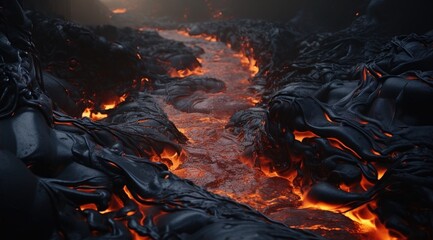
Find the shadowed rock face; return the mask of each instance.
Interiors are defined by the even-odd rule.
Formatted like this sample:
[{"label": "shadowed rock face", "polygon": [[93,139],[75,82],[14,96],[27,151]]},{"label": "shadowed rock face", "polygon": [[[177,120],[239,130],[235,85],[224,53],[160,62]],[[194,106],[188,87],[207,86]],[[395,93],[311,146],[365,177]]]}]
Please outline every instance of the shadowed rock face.
[{"label": "shadowed rock face", "polygon": [[108,24],[110,20],[110,12],[107,7],[98,0],[22,0],[23,5],[26,9],[30,9],[35,10],[42,12],[51,16],[58,16],[81,24],[88,25],[95,25]]}]

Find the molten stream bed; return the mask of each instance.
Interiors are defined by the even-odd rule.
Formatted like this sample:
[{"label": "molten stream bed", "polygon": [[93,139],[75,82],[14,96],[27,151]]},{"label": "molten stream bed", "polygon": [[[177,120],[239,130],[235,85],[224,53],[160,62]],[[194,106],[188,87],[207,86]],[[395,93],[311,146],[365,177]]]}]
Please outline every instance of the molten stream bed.
[{"label": "molten stream bed", "polygon": [[248,79],[259,71],[255,65],[255,61],[233,51],[227,46],[211,37],[193,37],[183,32],[171,30],[163,30],[158,33],[165,38],[183,42],[190,47],[199,46],[206,52],[199,57],[203,68],[197,74],[220,79],[226,83],[227,88],[224,93],[208,94],[209,98],[200,103],[200,108],[210,110],[210,114],[202,113],[188,113],[179,111],[161,101],[163,107],[165,111],[178,128],[182,132],[189,138],[189,142],[184,147],[187,157],[182,159],[179,164],[173,163],[177,168],[172,167],[173,172],[181,177],[189,179],[212,192],[230,197],[236,200],[247,204],[276,220],[282,221],[289,226],[311,230],[328,237],[340,239],[348,237],[352,239],[372,238],[361,233],[366,232],[365,226],[357,224],[340,214],[327,211],[298,209],[302,204],[300,195],[295,194],[289,180],[276,176],[268,176],[259,170],[251,168],[241,161],[242,145],[239,140],[224,129],[233,113],[239,110],[254,106],[258,101],[258,97],[253,95],[248,89],[250,85]]},{"label": "molten stream bed", "polygon": [[270,180],[260,172],[250,168],[239,160],[242,151],[240,142],[229,133],[225,131],[225,127],[233,113],[239,110],[254,106],[256,100],[248,90],[249,84],[248,78],[252,75],[247,65],[241,63],[241,57],[221,43],[203,38],[189,37],[179,31],[159,31],[160,35],[166,38],[181,41],[190,46],[196,45],[204,49],[205,53],[200,56],[202,63],[202,75],[219,79],[226,83],[227,88],[224,93],[208,94],[209,98],[200,103],[200,108],[208,109],[211,113],[188,113],[179,111],[168,105],[162,104],[171,121],[189,138],[188,144],[184,146],[187,156],[179,167],[173,171],[177,175],[191,180],[213,192],[229,196],[241,201],[246,202],[254,207],[259,207],[267,204],[258,193]]}]

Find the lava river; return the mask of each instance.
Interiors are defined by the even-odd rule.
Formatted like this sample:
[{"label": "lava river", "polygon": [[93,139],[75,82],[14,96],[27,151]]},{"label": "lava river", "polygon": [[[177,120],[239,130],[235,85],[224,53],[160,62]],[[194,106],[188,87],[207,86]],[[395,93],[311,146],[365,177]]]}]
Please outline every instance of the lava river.
[{"label": "lava river", "polygon": [[[176,110],[170,105],[162,104],[171,121],[188,137],[189,141],[184,147],[187,156],[173,172],[181,177],[189,179],[213,192],[229,196],[257,207],[265,204],[259,194],[270,180],[259,171],[254,170],[242,163],[240,159],[242,151],[240,142],[231,134],[224,129],[234,112],[254,106],[256,100],[248,89],[250,85],[248,78],[255,73],[248,69],[248,65],[242,62],[242,55],[236,53],[222,43],[214,41],[210,38],[189,37],[182,32],[170,30],[159,32],[162,37],[183,42],[191,47],[200,46],[205,52],[200,56],[202,67],[198,73],[204,77],[212,77],[224,81],[226,85],[225,92],[208,94],[206,99],[195,105],[195,108],[207,109],[209,113],[189,113]],[[276,198],[282,194],[278,195],[270,198]]]},{"label": "lava river", "polygon": [[205,113],[179,111],[172,106],[165,103],[161,97],[160,102],[171,121],[175,123],[178,129],[188,137],[189,141],[184,145],[185,155],[177,158],[171,169],[178,176],[188,179],[212,192],[235,199],[240,202],[245,203],[273,218],[283,222],[289,226],[311,230],[328,237],[353,237],[361,232],[360,227],[342,215],[330,212],[317,210],[301,210],[297,209],[302,204],[300,195],[295,194],[289,180],[275,175],[265,173],[248,165],[243,159],[242,154],[244,147],[238,139],[225,128],[232,115],[237,111],[252,107],[259,102],[259,97],[254,94],[249,78],[255,75],[258,71],[254,59],[249,59],[242,54],[234,52],[230,47],[209,36],[190,36],[185,32],[173,30],[160,30],[159,33],[162,37],[182,42],[190,47],[201,47],[205,52],[199,57],[202,67],[193,71],[178,71],[178,76],[195,75],[215,78],[225,82],[226,88],[224,92],[206,94],[206,98],[195,105],[195,109],[203,109]]}]

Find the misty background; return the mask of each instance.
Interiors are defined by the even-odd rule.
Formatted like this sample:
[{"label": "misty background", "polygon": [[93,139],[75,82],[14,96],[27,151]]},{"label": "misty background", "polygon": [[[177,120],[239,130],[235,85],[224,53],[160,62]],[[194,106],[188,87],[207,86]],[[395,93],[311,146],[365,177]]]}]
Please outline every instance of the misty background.
[{"label": "misty background", "polygon": [[[140,24],[140,20],[171,21],[178,23],[245,18],[289,22],[302,27],[306,30],[313,29],[317,31],[334,31],[348,26],[356,19],[367,14],[369,18],[383,25],[384,28],[399,32],[421,32],[429,30],[433,27],[433,1],[428,0],[291,0],[190,0],[22,0],[25,8],[38,10],[51,15],[58,15],[82,24],[98,25],[103,24],[111,24],[113,19],[117,20],[127,16],[133,16],[136,24]],[[111,11],[120,8],[126,10],[126,13],[116,14]]]}]

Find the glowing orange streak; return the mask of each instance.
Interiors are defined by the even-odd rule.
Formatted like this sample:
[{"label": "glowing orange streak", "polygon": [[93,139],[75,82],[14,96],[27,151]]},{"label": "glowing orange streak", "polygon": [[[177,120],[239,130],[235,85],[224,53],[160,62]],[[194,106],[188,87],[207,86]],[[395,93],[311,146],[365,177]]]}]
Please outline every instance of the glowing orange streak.
[{"label": "glowing orange streak", "polygon": [[216,42],[219,40],[215,37],[217,36],[206,35],[201,36],[206,40],[212,42]]},{"label": "glowing orange streak", "polygon": [[289,226],[293,228],[298,228],[306,230],[318,230],[335,231],[341,231],[344,229],[338,227],[332,228],[321,225],[315,224],[317,225],[307,226],[303,225],[297,226]]},{"label": "glowing orange streak", "polygon": [[[367,206],[362,206],[356,209],[350,211],[346,211],[349,209],[340,208],[337,206],[332,205],[321,202],[317,203],[313,203],[306,199],[305,199],[302,206],[299,208],[304,209],[316,209],[334,212],[337,213],[341,213],[359,225],[359,233],[366,233],[369,235],[368,239],[381,240],[397,240],[397,238],[390,236],[389,232],[383,224],[379,220],[376,215],[371,212]],[[375,207],[375,203],[370,203],[369,206]]]},{"label": "glowing orange streak", "polygon": [[386,132],[384,132],[384,135],[391,138],[392,136],[393,138],[393,134]]},{"label": "glowing orange streak", "polygon": [[95,204],[91,203],[87,204],[84,204],[79,207],[81,211],[83,211],[87,209],[90,209],[98,211],[97,210],[97,206]]},{"label": "glowing orange streak", "polygon": [[333,121],[326,112],[325,114],[324,112],[324,115],[327,121],[329,122],[333,122]]},{"label": "glowing orange streak", "polygon": [[303,139],[307,138],[311,138],[320,137],[318,136],[317,135],[310,131],[306,131],[302,132],[298,131],[295,130],[293,133],[294,135],[296,140],[302,142]]},{"label": "glowing orange streak", "polygon": [[379,156],[381,156],[381,154],[377,151],[373,149],[371,151],[374,155]]},{"label": "glowing orange streak", "polygon": [[107,114],[103,114],[98,112],[99,113],[93,113],[92,110],[94,109],[90,108],[87,108],[83,111],[82,116],[83,118],[86,117],[91,119],[95,121],[100,120],[107,117],[108,116]]},{"label": "glowing orange streak", "polygon": [[[397,240],[398,238],[390,236],[389,232],[386,228],[372,212],[365,206],[360,207],[360,208],[344,213],[344,215],[360,225],[361,232],[368,233],[372,233],[371,239],[378,240]],[[376,205],[374,202],[369,205]]]},{"label": "glowing orange streak", "polygon": [[380,78],[383,76],[380,72],[375,71],[376,75]]},{"label": "glowing orange streak", "polygon": [[241,63],[244,67],[248,68],[251,73],[251,76],[254,77],[259,71],[259,67],[257,66],[257,62],[254,58],[250,57],[248,57],[245,55],[241,53],[236,53],[232,56],[239,58],[241,62]]},{"label": "glowing orange streak", "polygon": [[125,8],[117,8],[113,10],[112,9],[112,13],[117,14],[122,14],[127,12],[127,9]]},{"label": "glowing orange streak", "polygon": [[184,160],[186,157],[186,153],[183,149],[180,154],[175,151],[176,150],[169,149],[165,148],[161,154],[159,154],[155,153],[151,154],[150,160],[154,162],[161,162],[166,164],[171,171],[176,170]]},{"label": "glowing orange streak", "polygon": [[260,101],[260,99],[253,97],[247,97],[247,99],[250,103],[254,104],[254,105],[259,103]]},{"label": "glowing orange streak", "polygon": [[386,172],[388,170],[386,169],[381,169],[377,168],[378,176],[378,180],[380,180]]},{"label": "glowing orange streak", "polygon": [[[93,112],[93,108],[87,108],[83,111],[82,116],[83,118],[86,117],[91,119],[95,121],[103,119],[107,117],[109,115],[98,112],[96,113]],[[127,94],[125,94],[115,100],[111,101],[101,105],[103,110],[108,110],[113,109],[120,103],[125,101],[127,97]]]},{"label": "glowing orange streak", "polygon": [[[247,57],[245,54],[239,53],[238,54],[234,54],[234,56],[240,58],[241,60],[242,65],[243,65],[249,69],[251,73],[251,77],[252,77],[256,76],[259,71],[259,67],[257,65],[257,60],[251,57]],[[183,30],[179,30],[178,33],[181,35],[189,37],[201,38],[211,42],[217,42],[218,40],[217,36],[202,34],[198,36],[191,36],[187,31]],[[252,53],[255,50],[252,48],[247,49]],[[231,44],[227,43],[226,45],[230,48],[231,48]]]},{"label": "glowing orange streak", "polygon": [[329,142],[330,140],[331,145],[341,150],[346,150],[350,151],[353,155],[360,159],[362,159],[361,158],[358,153],[357,154],[354,150],[347,146],[342,142],[339,139],[335,138],[328,138]]},{"label": "glowing orange streak", "polygon": [[170,76],[171,77],[178,77],[182,78],[187,77],[193,75],[203,75],[204,73],[204,71],[200,68],[202,67],[198,67],[192,70],[188,69],[175,70],[175,69],[170,70],[168,73]]}]

